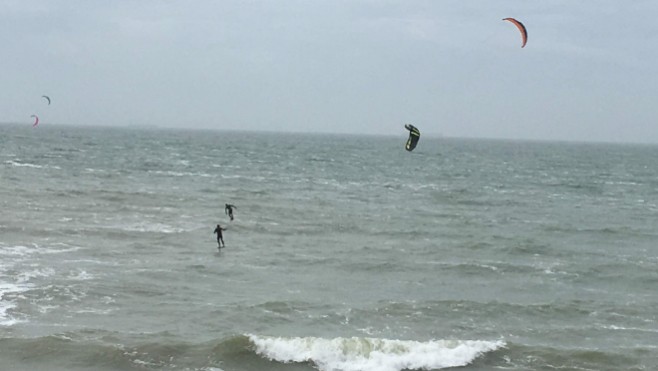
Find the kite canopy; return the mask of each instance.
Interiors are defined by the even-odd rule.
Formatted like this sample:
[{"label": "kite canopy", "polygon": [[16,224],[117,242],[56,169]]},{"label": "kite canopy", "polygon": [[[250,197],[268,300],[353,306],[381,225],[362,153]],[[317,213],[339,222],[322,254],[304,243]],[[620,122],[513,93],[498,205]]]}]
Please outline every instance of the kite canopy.
[{"label": "kite canopy", "polygon": [[48,101],[48,105],[52,104],[51,103],[51,101],[50,97],[46,96],[47,95],[42,95],[42,98],[44,98]]},{"label": "kite canopy", "polygon": [[514,24],[519,30],[521,34],[522,38],[522,48],[526,45],[528,36],[527,31],[525,27],[522,23],[517,20],[513,18],[504,18],[503,21],[508,21]]},{"label": "kite canopy", "polygon": [[419,140],[420,136],[420,132],[415,126],[408,124],[404,126],[410,133],[409,132],[409,137],[406,143],[405,147],[407,151],[412,151],[416,146]]},{"label": "kite canopy", "polygon": [[36,115],[31,115],[32,118],[35,118],[35,121],[32,126],[33,126],[33,127],[38,125],[39,123],[39,117]]}]

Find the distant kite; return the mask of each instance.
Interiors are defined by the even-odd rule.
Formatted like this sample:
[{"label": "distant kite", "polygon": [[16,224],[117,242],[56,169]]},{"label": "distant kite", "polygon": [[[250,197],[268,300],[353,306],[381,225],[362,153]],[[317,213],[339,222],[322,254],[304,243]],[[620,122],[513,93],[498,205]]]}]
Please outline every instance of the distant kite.
[{"label": "distant kite", "polygon": [[47,95],[42,95],[42,98],[44,98],[48,101],[48,105],[52,104],[51,103],[51,101],[50,97],[46,96]]},{"label": "distant kite", "polygon": [[32,126],[34,127],[38,125],[39,123],[39,117],[36,115],[31,115],[32,118],[35,118],[35,121]]},{"label": "distant kite", "polygon": [[522,48],[526,45],[528,36],[527,31],[524,25],[520,22],[513,18],[504,18],[503,21],[508,21],[514,24],[519,30],[521,34],[522,38]]},{"label": "distant kite", "polygon": [[412,151],[416,146],[419,140],[420,136],[420,132],[415,126],[408,124],[404,126],[410,133],[409,132],[409,137],[406,143],[405,147],[407,151]]}]

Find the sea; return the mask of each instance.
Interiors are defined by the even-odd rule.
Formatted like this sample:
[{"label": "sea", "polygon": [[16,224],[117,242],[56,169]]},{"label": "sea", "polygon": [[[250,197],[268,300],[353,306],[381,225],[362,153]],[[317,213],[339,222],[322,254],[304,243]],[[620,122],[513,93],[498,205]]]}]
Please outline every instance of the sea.
[{"label": "sea", "polygon": [[[260,371],[545,370],[658,370],[658,145],[465,139],[423,136],[414,152],[404,151],[407,133],[401,126],[400,136],[307,134],[143,128],[109,128],[56,125],[0,124],[0,370],[61,371],[102,370]],[[219,250],[213,231],[220,223],[226,247]],[[236,206],[232,222],[224,212],[227,202]]]}]

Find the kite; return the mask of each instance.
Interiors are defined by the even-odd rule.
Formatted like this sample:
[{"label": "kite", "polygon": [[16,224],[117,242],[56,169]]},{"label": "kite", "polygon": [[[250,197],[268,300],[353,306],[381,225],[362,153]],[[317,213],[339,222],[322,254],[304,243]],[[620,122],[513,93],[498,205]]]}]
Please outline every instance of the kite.
[{"label": "kite", "polygon": [[408,124],[404,126],[410,133],[405,147],[407,151],[412,151],[416,146],[419,140],[420,136],[420,132],[415,126]]},{"label": "kite", "polygon": [[51,101],[50,97],[46,96],[47,95],[42,95],[42,98],[44,98],[48,101],[48,105],[52,104],[51,103]]},{"label": "kite", "polygon": [[524,25],[520,22],[513,18],[504,18],[503,21],[508,21],[514,24],[519,30],[521,34],[522,38],[522,48],[526,45],[528,36],[527,31]]},{"label": "kite", "polygon": [[38,125],[39,123],[39,117],[36,115],[31,115],[31,117],[35,118],[35,121],[32,126],[34,127]]}]

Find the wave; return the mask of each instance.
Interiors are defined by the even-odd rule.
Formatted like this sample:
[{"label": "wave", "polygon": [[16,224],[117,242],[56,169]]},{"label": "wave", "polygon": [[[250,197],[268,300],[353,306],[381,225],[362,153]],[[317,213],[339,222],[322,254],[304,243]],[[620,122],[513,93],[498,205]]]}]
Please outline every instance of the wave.
[{"label": "wave", "polygon": [[167,170],[169,171],[161,170],[149,170],[148,173],[159,175],[169,176],[176,177],[198,177],[213,178],[217,176],[215,175],[206,173],[194,172],[185,172],[175,171]]},{"label": "wave", "polygon": [[4,256],[25,257],[36,254],[57,254],[73,252],[80,250],[82,247],[61,243],[55,243],[47,245],[41,245],[34,243],[30,246],[20,245],[6,245],[0,241],[0,256]]},{"label": "wave", "polygon": [[656,361],[655,355],[655,348],[638,345],[630,348],[621,347],[610,349],[567,347],[553,347],[541,345],[510,344],[507,348],[507,355],[503,357],[505,369],[514,370],[597,370],[642,370],[653,369]]},{"label": "wave", "polygon": [[61,170],[61,167],[57,166],[47,165],[39,165],[25,162],[21,162],[12,160],[8,160],[4,162],[6,163],[4,164],[10,165],[16,167],[26,167],[39,169],[48,168],[56,169]]},{"label": "wave", "polygon": [[255,347],[256,353],[271,360],[286,363],[312,362],[320,371],[395,371],[421,369],[438,369],[465,366],[484,354],[504,347],[505,343],[501,341],[461,340],[434,340],[426,342],[357,337],[328,339],[312,337],[295,337],[289,338],[253,335],[249,333],[248,338]]},{"label": "wave", "polygon": [[[25,299],[24,293],[31,290],[35,289],[34,279],[51,277],[57,272],[54,268],[37,264],[22,264],[33,256],[65,253],[78,250],[79,247],[58,243],[47,246],[40,246],[34,243],[31,247],[20,245],[6,245],[0,242],[0,326],[9,326],[26,321],[24,315],[14,311],[19,301]],[[82,280],[89,279],[90,275],[83,271],[77,271],[70,279]]]},{"label": "wave", "polygon": [[635,370],[656,369],[655,345],[641,345],[601,349],[593,345],[556,347],[497,341],[434,340],[425,342],[363,338],[274,337],[255,335],[237,335],[205,341],[186,341],[169,332],[145,333],[125,333],[88,328],[33,338],[0,337],[0,368],[19,371],[40,369],[52,371],[77,370],[172,370],[205,371],[238,370],[243,371],[282,370],[359,371],[435,370],[458,367],[470,369],[542,370],[551,369],[590,370]]},{"label": "wave", "polygon": [[11,165],[17,167],[24,167],[39,168],[43,168],[43,166],[29,163],[26,163],[10,160],[6,161],[5,160],[5,164]]},{"label": "wave", "polygon": [[0,282],[0,326],[10,326],[23,321],[9,313],[16,307],[15,297],[30,289],[31,285],[23,283],[21,284],[16,284]]},{"label": "wave", "polygon": [[[170,334],[164,333],[152,334],[156,339],[151,338],[132,344],[126,343],[121,334],[99,330],[87,329],[81,331],[61,333],[42,337],[30,338],[0,338],[0,369],[23,370],[46,370],[53,371],[76,370],[176,370],[201,371],[222,371],[222,360],[226,358],[231,366],[240,364],[237,350],[230,346],[235,343],[244,345],[246,340],[241,342],[239,338],[228,339],[219,343],[209,343],[195,344],[172,340]],[[231,359],[232,356],[238,358],[237,362]]]},{"label": "wave", "polygon": [[161,223],[157,223],[139,222],[137,223],[111,226],[108,228],[114,229],[118,229],[122,231],[130,232],[145,233],[152,233],[175,234],[181,233],[194,229],[187,229],[179,227],[175,227],[167,224]]}]

